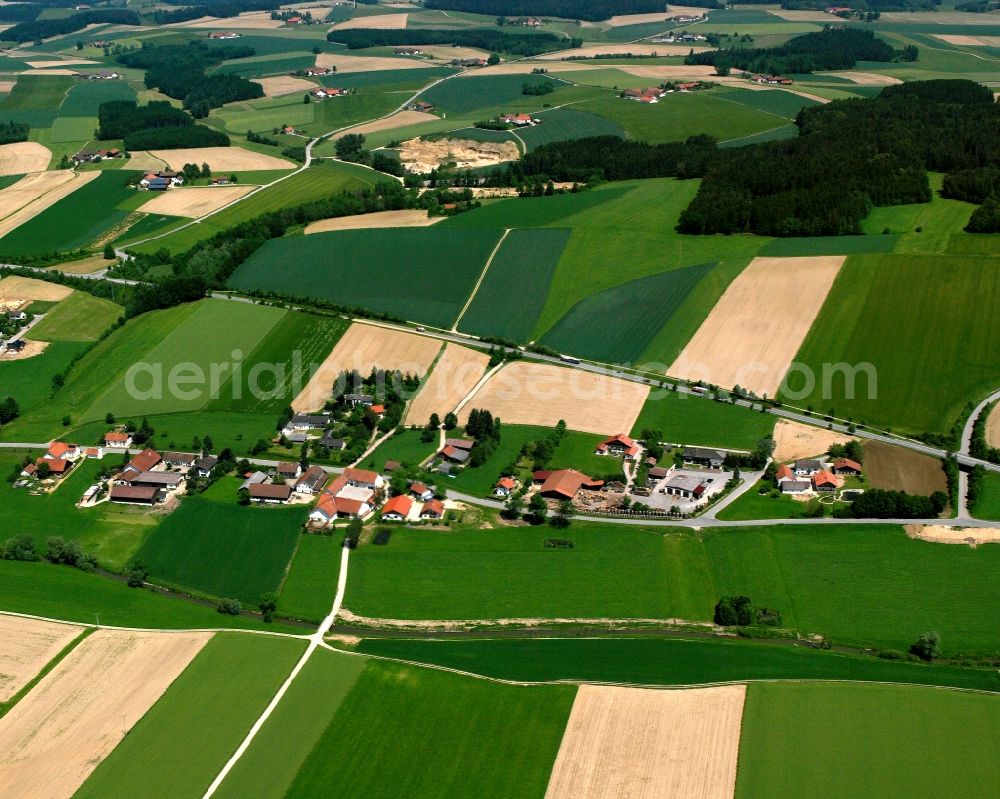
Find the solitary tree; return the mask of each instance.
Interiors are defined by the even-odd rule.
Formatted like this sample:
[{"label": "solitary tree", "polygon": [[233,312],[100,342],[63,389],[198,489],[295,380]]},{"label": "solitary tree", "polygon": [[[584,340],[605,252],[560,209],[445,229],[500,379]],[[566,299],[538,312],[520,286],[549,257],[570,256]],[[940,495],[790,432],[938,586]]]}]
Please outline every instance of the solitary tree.
[{"label": "solitary tree", "polygon": [[258,606],[264,622],[269,623],[273,621],[273,616],[277,608],[277,595],[272,592],[264,592],[261,596]]},{"label": "solitary tree", "polygon": [[103,258],[106,260],[114,260],[116,256],[113,244],[109,243],[104,246],[103,251]]},{"label": "solitary tree", "polygon": [[568,527],[571,523],[571,519],[575,512],[575,510],[570,499],[560,501],[556,515],[550,519],[550,524],[555,527],[562,528]]},{"label": "solitary tree", "polygon": [[529,503],[529,511],[533,522],[539,524],[545,521],[548,511],[548,507],[544,497],[539,494],[535,494],[531,499]]},{"label": "solitary tree", "polygon": [[458,419],[456,415],[452,412],[448,412],[445,416],[444,421],[444,429],[449,432],[457,427]]},{"label": "solitary tree", "polygon": [[918,639],[910,648],[910,653],[925,661],[932,661],[940,656],[940,635],[936,632],[929,632],[921,635]]}]

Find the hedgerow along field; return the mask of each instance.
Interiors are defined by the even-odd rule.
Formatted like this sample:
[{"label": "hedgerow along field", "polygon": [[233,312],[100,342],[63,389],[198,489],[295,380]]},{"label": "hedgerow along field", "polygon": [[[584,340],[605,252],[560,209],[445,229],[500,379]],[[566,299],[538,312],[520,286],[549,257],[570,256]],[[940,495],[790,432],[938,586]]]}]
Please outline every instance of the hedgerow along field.
[{"label": "hedgerow along field", "polygon": [[513,229],[507,236],[493,260],[472,302],[461,319],[459,329],[480,336],[494,336],[516,341],[525,341],[529,339],[544,305],[557,265],[570,234],[569,230],[558,228]]},{"label": "hedgerow along field", "polygon": [[[387,546],[361,546],[352,557],[345,607],[360,615],[384,618],[433,619],[575,618],[681,618],[696,621],[710,620],[719,596],[745,594],[757,605],[780,610],[785,627],[850,645],[905,650],[927,629],[939,630],[946,655],[991,653],[1000,641],[989,626],[1000,570],[1000,548],[947,546],[912,540],[898,527],[887,525],[825,525],[820,533],[808,525],[701,531],[697,536],[684,532],[645,531],[577,522],[560,536],[574,541],[573,549],[554,551],[543,546],[552,533],[542,530],[507,530],[502,537],[478,529],[443,535],[397,530]],[[600,583],[600,593],[587,589]]]},{"label": "hedgerow along field", "polygon": [[108,170],[18,227],[0,239],[0,255],[11,258],[44,254],[84,247],[125,219],[129,212],[116,206],[134,197],[136,191],[125,184],[139,173],[125,170]]},{"label": "hedgerow along field", "polygon": [[456,640],[432,640],[365,638],[355,648],[357,652],[414,662],[432,664],[495,678],[522,681],[547,681],[560,680],[632,683],[646,685],[692,685],[740,680],[775,679],[802,680],[843,680],[937,685],[1000,692],[1000,678],[991,669],[892,661],[878,658],[731,639],[687,639],[680,637],[643,637],[639,634],[626,637],[521,639],[487,638]]},{"label": "hedgerow along field", "polygon": [[357,306],[444,328],[450,328],[471,292],[500,236],[501,231],[463,230],[431,228],[338,231],[269,241],[240,266],[229,280],[230,287],[239,290],[259,290],[291,293],[346,306]]},{"label": "hedgerow along field", "polygon": [[801,407],[811,405],[823,412],[908,433],[948,433],[966,403],[995,389],[1000,360],[995,344],[1000,338],[1000,318],[995,314],[979,312],[973,309],[994,307],[1000,300],[1000,279],[989,257],[890,254],[850,257],[844,265],[812,329],[796,358],[821,378],[824,363],[873,364],[878,377],[874,392],[864,374],[858,378],[854,399],[846,399],[843,373],[832,382],[832,399],[824,399],[822,380],[818,377],[814,388],[802,398],[800,381],[792,381],[783,398]]},{"label": "hedgerow along field", "polygon": [[[906,796],[924,792],[952,796],[991,796],[1000,792],[1000,773],[995,767],[995,740],[1000,731],[1000,697],[926,687],[869,685],[773,683],[749,685],[743,717],[736,796],[740,799],[775,796],[808,795],[822,799],[873,793],[884,796]],[[915,747],[911,736],[919,730],[920,744]]]},{"label": "hedgerow along field", "polygon": [[87,779],[75,795],[81,798],[136,795],[168,799],[180,796],[197,796],[204,792],[256,720],[304,650],[304,642],[273,637],[217,633],[146,714]]},{"label": "hedgerow along field", "polygon": [[179,508],[166,517],[148,537],[139,551],[138,558],[148,566],[152,581],[159,581],[212,596],[238,599],[248,607],[257,603],[264,592],[277,592],[293,553],[301,526],[308,514],[308,508],[303,505],[292,507],[245,507],[237,504],[237,491],[241,480],[227,477],[217,482],[204,494],[186,499]]},{"label": "hedgerow along field", "polygon": [[[512,686],[401,664],[370,660],[305,760],[286,795],[292,799],[320,795],[334,780],[343,794],[376,797],[432,797],[462,795],[489,797],[543,797],[576,690],[574,686]],[[372,757],[372,752],[385,751],[385,741],[407,742],[395,748],[391,757]]]}]

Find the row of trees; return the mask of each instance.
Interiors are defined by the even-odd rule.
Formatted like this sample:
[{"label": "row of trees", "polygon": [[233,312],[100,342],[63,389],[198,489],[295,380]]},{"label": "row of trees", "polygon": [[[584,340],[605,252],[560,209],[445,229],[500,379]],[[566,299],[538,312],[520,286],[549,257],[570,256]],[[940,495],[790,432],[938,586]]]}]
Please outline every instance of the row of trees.
[{"label": "row of trees", "polygon": [[761,235],[802,236],[858,234],[870,207],[929,202],[932,195],[926,171],[977,170],[1000,163],[1000,109],[994,104],[989,89],[967,80],[934,80],[886,87],[877,98],[837,101],[821,107],[804,109],[798,114],[799,138],[739,148],[721,148],[713,155],[698,193],[679,218],[679,232],[697,234],[754,232]]},{"label": "row of trees", "polygon": [[334,30],[327,34],[327,40],[344,44],[350,49],[391,46],[449,45],[478,48],[495,53],[503,52],[521,56],[533,56],[550,51],[581,47],[582,41],[576,38],[569,39],[549,33],[508,33],[493,29],[477,28],[441,30],[437,29],[416,29],[394,30],[360,28],[345,30]]},{"label": "row of trees", "polygon": [[[616,15],[637,14],[664,12],[665,4],[660,0],[426,0],[425,7],[431,9],[472,13],[494,16],[517,17],[534,17],[545,16],[576,20],[601,21]],[[716,8],[723,7],[712,0],[706,0],[714,4],[706,6],[701,2],[694,4],[703,7]]]}]

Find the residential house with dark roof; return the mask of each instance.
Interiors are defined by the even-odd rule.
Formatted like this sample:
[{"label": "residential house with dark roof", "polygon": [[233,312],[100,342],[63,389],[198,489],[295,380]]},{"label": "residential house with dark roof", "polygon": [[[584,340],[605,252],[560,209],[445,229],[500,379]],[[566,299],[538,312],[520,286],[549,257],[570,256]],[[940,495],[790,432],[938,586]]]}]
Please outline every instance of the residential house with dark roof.
[{"label": "residential house with dark roof", "polygon": [[682,455],[684,463],[711,469],[721,469],[726,456],[726,452],[720,450],[698,447],[684,447]]}]

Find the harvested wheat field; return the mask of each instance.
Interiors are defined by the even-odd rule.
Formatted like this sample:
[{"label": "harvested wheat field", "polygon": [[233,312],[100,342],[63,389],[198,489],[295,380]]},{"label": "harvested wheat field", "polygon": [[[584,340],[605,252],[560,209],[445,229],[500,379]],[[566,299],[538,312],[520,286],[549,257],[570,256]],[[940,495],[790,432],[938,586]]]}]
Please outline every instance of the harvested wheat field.
[{"label": "harvested wheat field", "polygon": [[515,142],[483,142],[459,139],[446,139],[432,140],[412,139],[402,143],[400,150],[400,159],[403,164],[418,173],[426,173],[446,163],[454,163],[458,169],[468,169],[494,165],[504,162],[516,160],[520,157],[520,152]]},{"label": "harvested wheat field", "polygon": [[[627,66],[619,67],[620,71],[637,77],[650,78],[677,79],[685,78],[696,79],[705,79],[712,78],[713,82],[726,84],[727,80],[713,77],[714,68],[701,65],[681,66],[658,66],[654,65],[646,66]],[[748,82],[738,78],[732,78],[730,82],[749,88]]]},{"label": "harvested wheat field", "polygon": [[67,286],[27,277],[12,275],[0,279],[0,298],[8,300],[24,300],[54,302],[64,299],[73,293],[73,289]]},{"label": "harvested wheat field", "polygon": [[463,425],[472,408],[487,409],[507,423],[554,427],[562,418],[569,429],[598,434],[609,434],[632,429],[649,391],[648,386],[621,379],[553,365],[518,361],[510,363],[493,375],[465,404],[460,415]]},{"label": "harvested wheat field", "polygon": [[433,225],[447,217],[429,217],[424,209],[402,210],[377,212],[326,219],[311,223],[305,228],[304,233],[309,234],[342,230],[378,228],[420,227]]},{"label": "harvested wheat field", "polygon": [[27,175],[12,185],[0,190],[0,238],[99,176],[99,172],[76,173],[69,170],[57,170],[49,172],[40,172]]},{"label": "harvested wheat field", "polygon": [[408,18],[408,13],[400,13],[357,17],[332,25],[327,31],[363,28],[384,30],[389,29],[406,29]]},{"label": "harvested wheat field", "polygon": [[322,53],[316,56],[317,67],[335,67],[338,73],[348,73],[387,70],[430,68],[436,65],[420,60],[401,57],[351,56],[334,53]]},{"label": "harvested wheat field", "polygon": [[892,85],[902,83],[900,79],[886,75],[874,73],[851,71],[841,71],[835,72],[815,73],[820,78],[825,75],[843,78],[860,85]]},{"label": "harvested wheat field", "polygon": [[332,141],[349,134],[367,134],[399,128],[438,120],[439,118],[432,114],[423,112],[404,110],[387,117],[346,129],[330,137]]},{"label": "harvested wheat field", "polygon": [[42,69],[50,67],[65,67],[81,65],[92,65],[101,63],[95,60],[75,58],[60,58],[53,60],[45,60],[27,61],[26,63],[30,66],[37,69]]},{"label": "harvested wheat field", "polygon": [[207,147],[166,150],[157,150],[149,151],[150,156],[169,165],[173,169],[179,170],[187,163],[203,164],[207,163],[213,171],[233,172],[263,170],[293,169],[296,165],[287,160],[254,152],[237,147]]},{"label": "harvested wheat field", "polygon": [[14,616],[0,615],[0,703],[7,702],[28,683],[57,655],[72,641],[83,632],[84,628],[76,626]]},{"label": "harvested wheat field", "polygon": [[289,75],[283,76],[259,78],[251,80],[262,86],[266,97],[276,97],[301,92],[306,92],[316,88],[316,84],[308,80]]},{"label": "harvested wheat field", "polygon": [[988,446],[996,448],[1000,448],[1000,403],[998,403],[991,411],[987,419],[985,432],[985,436]]},{"label": "harvested wheat field", "polygon": [[975,548],[980,544],[993,543],[1000,543],[1000,530],[988,528],[971,528],[951,527],[936,525],[906,524],[905,528],[906,534],[911,538],[935,543],[952,544],[960,544]]},{"label": "harvested wheat field", "polygon": [[83,275],[101,271],[108,268],[113,262],[104,258],[102,254],[85,257],[79,260],[61,263],[54,267],[49,271],[60,272],[67,274]]},{"label": "harvested wheat field", "polygon": [[145,213],[152,213],[192,218],[200,218],[229,204],[253,191],[257,187],[249,185],[206,187],[176,188],[156,195],[153,199],[141,206],[139,210]]},{"label": "harvested wheat field", "polygon": [[1000,46],[1000,36],[980,36],[954,35],[932,34],[936,38],[950,44],[962,46],[971,46],[975,47],[979,46],[994,47]]},{"label": "harvested wheat field", "polygon": [[334,383],[342,372],[355,370],[364,375],[369,374],[373,368],[421,375],[425,375],[441,349],[441,343],[433,338],[418,335],[370,324],[354,323],[342,337],[301,392],[292,403],[293,410],[297,412],[311,411],[322,407],[330,395]]},{"label": "harvested wheat field", "polygon": [[777,463],[812,457],[825,453],[833,444],[844,444],[853,439],[848,435],[780,418],[776,424],[773,435],[776,444],[773,457]]},{"label": "harvested wheat field", "polygon": [[947,491],[946,477],[940,461],[936,458],[916,452],[912,450],[878,441],[865,441],[864,446],[864,469],[870,484],[873,488],[905,491],[911,494],[927,496],[936,491]]},{"label": "harvested wheat field", "polygon": [[770,258],[758,257],[732,282],[693,337],[668,370],[668,374],[685,379],[702,380],[727,388],[739,385],[761,395],[775,396],[788,368],[820,310],[845,258],[841,256]]},{"label": "harvested wheat field", "polygon": [[680,690],[656,690],[606,686],[582,685],[578,690],[546,792],[546,799],[729,799],[734,795],[742,716],[746,688],[742,685]]},{"label": "harvested wheat field", "polygon": [[27,141],[0,145],[0,175],[14,175],[35,172],[42,172],[47,168],[52,156],[51,151],[46,147],[36,142]]},{"label": "harvested wheat field", "polygon": [[149,709],[211,637],[211,633],[145,633],[99,630],[80,644],[30,691],[0,722],[0,784],[4,797],[71,797],[97,765],[113,750],[123,736]]},{"label": "harvested wheat field", "polygon": [[409,425],[425,425],[432,413],[437,413],[442,417],[456,408],[461,401],[476,385],[485,372],[490,359],[485,353],[467,348],[453,343],[447,343],[442,355],[434,366],[429,378],[411,403],[404,421]]}]

